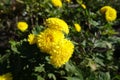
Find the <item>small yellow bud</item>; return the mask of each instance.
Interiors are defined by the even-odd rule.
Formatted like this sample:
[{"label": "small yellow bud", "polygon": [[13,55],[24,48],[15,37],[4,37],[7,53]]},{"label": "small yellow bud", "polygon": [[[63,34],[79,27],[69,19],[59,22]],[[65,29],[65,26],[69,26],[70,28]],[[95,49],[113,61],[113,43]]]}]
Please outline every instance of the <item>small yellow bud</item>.
[{"label": "small yellow bud", "polygon": [[58,7],[62,7],[62,1],[60,0],[51,0],[51,1],[53,5],[53,6]]},{"label": "small yellow bud", "polygon": [[28,26],[29,25],[25,22],[18,22],[17,24],[17,28],[21,31],[23,32],[27,30]]},{"label": "small yellow bud", "polygon": [[28,37],[28,41],[30,45],[37,43],[36,42],[36,38],[34,34],[29,34]]},{"label": "small yellow bud", "polygon": [[81,4],[81,7],[84,9],[86,9],[86,5],[85,4]]},{"label": "small yellow bud", "polygon": [[74,24],[74,25],[77,32],[80,32],[81,30],[81,26],[77,23]]}]

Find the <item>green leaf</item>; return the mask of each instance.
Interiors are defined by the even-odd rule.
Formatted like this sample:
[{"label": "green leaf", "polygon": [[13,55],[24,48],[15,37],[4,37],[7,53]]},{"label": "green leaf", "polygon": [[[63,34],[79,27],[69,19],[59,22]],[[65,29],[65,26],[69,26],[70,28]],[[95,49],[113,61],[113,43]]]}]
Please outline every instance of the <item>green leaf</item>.
[{"label": "green leaf", "polygon": [[15,0],[20,3],[24,3],[24,1],[20,0]]},{"label": "green leaf", "polygon": [[53,73],[49,73],[48,76],[50,79],[55,80],[56,80],[56,78],[54,74]]},{"label": "green leaf", "polygon": [[104,60],[97,57],[95,58],[95,62],[101,65],[101,66],[105,66],[105,64],[103,62]]},{"label": "green leaf", "polygon": [[112,80],[120,80],[120,75],[116,75]]},{"label": "green leaf", "polygon": [[80,4],[81,5],[83,1],[81,0],[76,0],[78,4]]},{"label": "green leaf", "polygon": [[120,33],[117,32],[113,29],[107,29],[107,30],[102,32],[103,35],[115,35]]},{"label": "green leaf", "polygon": [[80,70],[81,69],[78,69],[74,64],[73,66],[72,62],[68,62],[67,64],[66,62],[65,68],[67,71],[69,76],[75,75],[77,77],[81,80],[83,80],[83,76]]},{"label": "green leaf", "polygon": [[100,72],[98,76],[98,80],[111,80],[110,77],[110,73],[108,72],[104,73],[106,72]]},{"label": "green leaf", "polygon": [[108,50],[106,54],[106,56],[108,60],[112,60],[113,58],[113,51],[112,50]]},{"label": "green leaf", "polygon": [[12,45],[11,46],[12,51],[19,54],[20,53],[17,48],[17,45],[21,44],[20,43],[13,40],[11,40],[8,42]]},{"label": "green leaf", "polygon": [[44,29],[44,26],[35,26],[32,31],[32,33],[37,35],[38,34]]},{"label": "green leaf", "polygon": [[46,80],[40,76],[37,76],[37,80]]},{"label": "green leaf", "polygon": [[112,44],[110,42],[99,40],[98,40],[94,43],[94,47],[106,48],[110,48],[111,49],[112,48]]},{"label": "green leaf", "polygon": [[86,80],[111,80],[110,75],[110,73],[108,72],[96,72],[96,74],[92,74],[92,72],[89,77],[86,78]]},{"label": "green leaf", "polygon": [[90,18],[89,23],[94,26],[98,26],[99,24],[99,23],[91,19]]},{"label": "green leaf", "polygon": [[2,63],[6,60],[7,60],[10,54],[5,54],[2,56],[0,56],[0,63]]},{"label": "green leaf", "polygon": [[45,64],[40,65],[39,67],[35,67],[35,72],[45,72],[44,65]]},{"label": "green leaf", "polygon": [[78,77],[64,77],[65,79],[70,80],[82,80]]}]

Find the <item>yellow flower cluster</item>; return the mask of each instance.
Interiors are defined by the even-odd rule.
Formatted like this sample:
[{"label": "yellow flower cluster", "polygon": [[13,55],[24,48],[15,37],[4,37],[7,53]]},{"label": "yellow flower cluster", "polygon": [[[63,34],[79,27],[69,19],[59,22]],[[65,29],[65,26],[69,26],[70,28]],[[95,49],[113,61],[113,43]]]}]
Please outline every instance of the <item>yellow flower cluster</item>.
[{"label": "yellow flower cluster", "polygon": [[61,67],[61,65],[66,64],[64,63],[68,62],[69,59],[72,55],[74,50],[74,46],[72,42],[70,40],[64,39],[63,40],[56,44],[56,46],[53,46],[51,50],[50,51],[51,56],[50,59],[51,64],[52,64],[56,67]]},{"label": "yellow flower cluster", "polygon": [[62,32],[55,29],[53,29],[47,28],[47,29],[39,34],[37,38],[37,44],[41,51],[46,53],[50,53],[48,52],[50,51],[52,46],[55,46],[55,44],[62,40],[63,38],[64,40],[64,34]]},{"label": "yellow flower cluster", "polygon": [[49,27],[48,28],[56,29],[62,31],[67,34],[69,33],[69,29],[67,24],[64,20],[57,18],[48,18],[47,20],[46,18],[45,25]]},{"label": "yellow flower cluster", "polygon": [[56,67],[60,67],[68,61],[72,55],[74,50],[74,46],[72,42],[70,40],[66,39],[65,38],[64,33],[68,33],[67,34],[69,33],[69,29],[67,23],[64,21],[58,18],[49,18],[45,21],[45,25],[49,27],[48,28],[44,30],[45,31],[39,33],[36,37],[32,34],[28,35],[28,40],[29,44],[34,44],[35,42],[40,49],[42,53],[43,52],[46,53],[50,55],[50,63]]},{"label": "yellow flower cluster", "polygon": [[11,73],[5,73],[7,74],[0,75],[0,80],[13,80],[12,75]]},{"label": "yellow flower cluster", "polygon": [[105,14],[105,17],[108,22],[110,21],[114,21],[117,17],[117,11],[113,8],[109,6],[105,6],[101,8],[100,11],[102,14]]},{"label": "yellow flower cluster", "polygon": [[27,30],[28,26],[29,25],[25,22],[18,22],[17,24],[17,28],[21,31],[23,32]]}]

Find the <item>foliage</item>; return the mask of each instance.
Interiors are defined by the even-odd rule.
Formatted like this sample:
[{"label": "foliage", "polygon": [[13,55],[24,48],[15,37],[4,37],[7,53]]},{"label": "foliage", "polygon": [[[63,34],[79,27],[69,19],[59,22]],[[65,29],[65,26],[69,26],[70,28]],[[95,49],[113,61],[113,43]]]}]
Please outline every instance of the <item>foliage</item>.
[{"label": "foliage", "polygon": [[[97,1],[91,0],[71,0],[71,2],[66,2],[69,0],[60,0],[63,2],[62,3],[61,7],[57,7],[52,4],[51,0],[0,0],[0,33],[1,31],[0,38],[0,75],[6,74],[7,73],[11,73],[13,78],[13,80],[120,80],[120,32],[120,16],[118,15],[120,12],[120,7],[119,9],[120,4],[120,0],[95,0]],[[66,35],[64,32],[65,38],[72,41],[75,47],[74,52],[68,62],[61,66],[62,67],[57,68],[50,63],[50,55],[40,51],[40,50],[36,44],[30,44],[28,40],[28,35],[31,34],[37,35],[46,29],[47,27],[45,23],[46,19],[50,18],[53,17],[61,19],[65,21],[69,27],[70,32]],[[106,21],[105,16],[105,15],[100,12],[100,9],[104,6],[110,6],[116,10],[117,12],[117,19],[113,21]],[[18,29],[17,24],[20,22],[25,22],[28,27],[28,29],[24,31],[23,32]],[[81,30],[77,31],[74,24],[78,24],[80,29]],[[61,23],[58,24],[61,26]]]}]

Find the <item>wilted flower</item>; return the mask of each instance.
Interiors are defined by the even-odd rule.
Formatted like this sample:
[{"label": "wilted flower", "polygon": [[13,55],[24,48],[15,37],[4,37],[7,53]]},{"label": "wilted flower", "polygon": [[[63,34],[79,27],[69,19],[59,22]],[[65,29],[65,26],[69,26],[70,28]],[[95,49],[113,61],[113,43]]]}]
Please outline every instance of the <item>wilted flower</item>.
[{"label": "wilted flower", "polygon": [[5,73],[7,74],[0,75],[0,80],[13,80],[12,75],[11,73]]},{"label": "wilted flower", "polygon": [[101,8],[100,11],[102,14],[105,14],[105,17],[107,21],[114,21],[117,17],[117,11],[113,8],[109,6],[105,6]]},{"label": "wilted flower", "polygon": [[77,32],[80,32],[81,30],[81,26],[77,23],[74,24],[74,25]]},{"label": "wilted flower", "polygon": [[40,33],[37,37],[37,44],[41,51],[46,53],[50,53],[48,52],[50,51],[52,46],[53,46],[57,43],[63,39],[64,39],[64,34],[60,31],[55,29],[51,29],[47,28],[46,30]]},{"label": "wilted flower", "polygon": [[97,65],[94,61],[90,60],[89,61],[88,65],[91,69],[91,71],[93,71],[97,70]]},{"label": "wilted flower", "polygon": [[26,22],[19,22],[17,23],[17,27],[20,31],[24,32],[26,29],[27,31],[28,25]]},{"label": "wilted flower", "polygon": [[36,43],[36,36],[33,34],[29,34],[28,37],[28,41],[30,45],[31,45]]},{"label": "wilted flower", "polygon": [[67,34],[69,33],[69,29],[67,24],[64,20],[57,18],[48,18],[47,20],[46,18],[45,25],[52,29],[60,30],[61,31]]},{"label": "wilted flower", "polygon": [[52,4],[56,7],[62,7],[62,1],[60,0],[51,0]]},{"label": "wilted flower", "polygon": [[60,67],[67,62],[68,62],[68,61],[72,55],[74,50],[74,46],[72,42],[70,40],[64,39],[62,40],[57,44],[51,48],[50,53],[51,54],[50,59],[51,64],[55,66],[56,67]]}]

